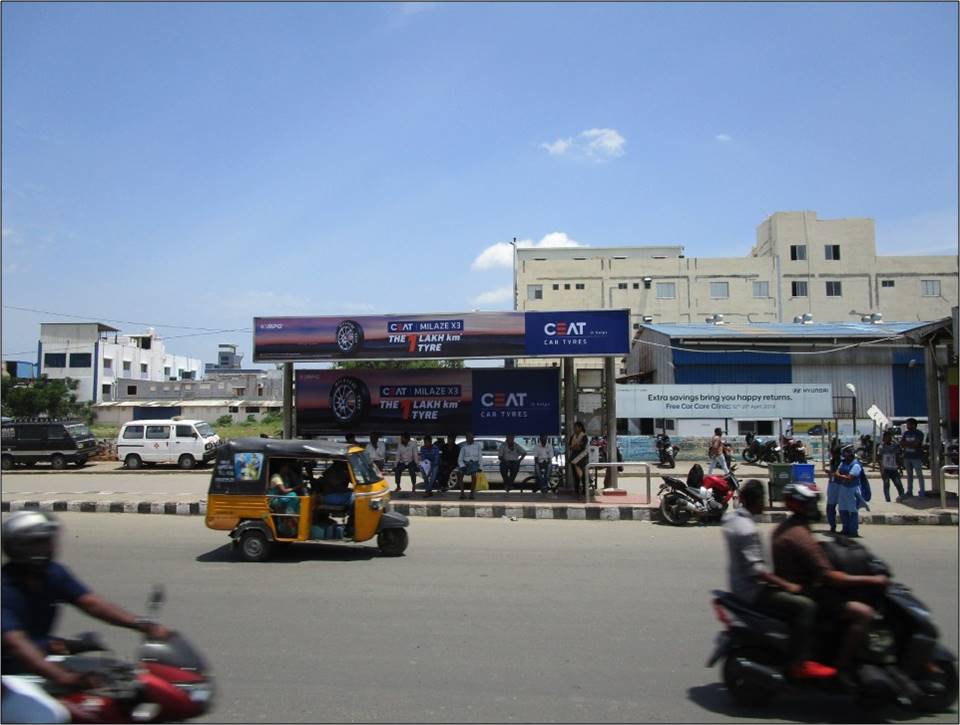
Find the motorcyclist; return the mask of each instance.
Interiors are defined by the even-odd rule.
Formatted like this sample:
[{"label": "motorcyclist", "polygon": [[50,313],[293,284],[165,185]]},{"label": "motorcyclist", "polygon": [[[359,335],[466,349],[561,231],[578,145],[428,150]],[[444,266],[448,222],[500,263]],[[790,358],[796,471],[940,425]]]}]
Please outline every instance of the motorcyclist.
[{"label": "motorcyclist", "polygon": [[864,602],[850,600],[843,592],[855,587],[874,587],[881,590],[888,584],[888,578],[883,575],[852,575],[834,569],[810,531],[810,522],[820,519],[818,504],[821,495],[814,487],[799,483],[791,483],[784,487],[782,496],[791,516],[775,528],[772,538],[772,549],[775,574],[800,586],[803,593],[814,598],[824,615],[844,618],[849,622],[840,651],[835,663],[838,670],[844,670],[851,662],[864,638],[875,612],[873,608]]},{"label": "motorcyclist", "polygon": [[47,654],[68,654],[65,641],[51,636],[61,602],[73,604],[88,614],[108,623],[140,631],[153,639],[167,639],[171,632],[161,625],[137,617],[94,593],[61,564],[55,561],[61,524],[53,514],[40,511],[21,511],[11,515],[2,523],[2,547],[9,560],[0,570],[2,586],[2,666],[4,689],[2,720],[8,722],[42,722],[65,721],[66,709],[38,687],[31,688],[26,680],[16,676],[31,673],[40,675],[62,687],[70,689],[85,689],[97,686],[100,681],[98,675],[76,673],[46,659]]},{"label": "motorcyclist", "polygon": [[788,671],[793,678],[828,678],[837,674],[835,669],[810,659],[813,627],[818,605],[811,599],[801,594],[803,588],[772,573],[764,560],[761,540],[755,519],[764,510],[764,486],[759,480],[752,479],[744,483],[739,492],[741,506],[723,514],[723,532],[728,546],[730,587],[733,594],[744,603],[785,618],[791,623],[791,645],[792,660]]}]

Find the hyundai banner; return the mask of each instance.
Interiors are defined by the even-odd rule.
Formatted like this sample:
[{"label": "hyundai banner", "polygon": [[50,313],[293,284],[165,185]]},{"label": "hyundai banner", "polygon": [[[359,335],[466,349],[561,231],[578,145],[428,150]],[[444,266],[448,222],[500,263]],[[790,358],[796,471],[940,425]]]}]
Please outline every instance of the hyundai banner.
[{"label": "hyundai banner", "polygon": [[419,359],[501,358],[534,356],[570,356],[623,355],[629,353],[629,310],[606,310],[602,311],[512,312],[418,315],[390,315],[339,317],[254,317],[254,361],[259,362],[284,361]]},{"label": "hyundai banner", "polygon": [[406,431],[412,434],[464,434],[469,430],[478,435],[501,435],[509,433],[530,435],[559,433],[559,372],[557,368],[540,369],[306,370],[296,372],[295,395],[298,433],[309,435],[340,433],[372,433],[395,434]]}]

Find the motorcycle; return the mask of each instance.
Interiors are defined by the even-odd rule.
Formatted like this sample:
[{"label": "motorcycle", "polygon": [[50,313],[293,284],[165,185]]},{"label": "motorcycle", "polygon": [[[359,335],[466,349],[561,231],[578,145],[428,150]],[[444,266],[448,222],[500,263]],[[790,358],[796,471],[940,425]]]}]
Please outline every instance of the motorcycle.
[{"label": "motorcycle", "polygon": [[[886,589],[871,596],[865,592],[851,595],[869,602],[877,612],[864,643],[849,671],[846,685],[837,678],[810,680],[792,680],[787,671],[791,656],[789,627],[787,623],[743,603],[728,592],[714,591],[713,610],[725,629],[719,633],[715,650],[706,664],[711,667],[721,660],[723,681],[731,695],[741,704],[756,706],[793,687],[854,694],[867,706],[895,703],[926,712],[937,712],[947,709],[956,701],[958,688],[957,657],[938,641],[938,633],[927,607],[917,599],[909,587],[891,579]],[[891,574],[890,567],[859,543],[837,534],[818,541],[834,568],[853,574]],[[843,639],[842,620],[822,616],[817,622],[814,638],[813,659],[826,664],[834,663]]]},{"label": "motorcycle", "polygon": [[[213,703],[214,686],[205,660],[183,636],[175,632],[165,641],[144,639],[137,651],[137,660],[134,664],[110,655],[91,656],[88,652],[110,652],[95,632],[86,632],[74,638],[60,640],[68,654],[48,655],[47,659],[71,671],[92,674],[104,683],[92,689],[77,691],[67,691],[51,682],[38,677],[36,681],[67,708],[74,723],[117,723],[182,721],[198,717],[209,711]],[[149,619],[154,619],[164,599],[163,589],[156,586],[148,603]]]},{"label": "motorcycle", "polygon": [[863,434],[859,436],[860,444],[856,449],[856,455],[859,460],[868,463],[872,461],[875,442],[870,434]]},{"label": "motorcycle", "polygon": [[765,463],[775,463],[780,462],[780,453],[781,449],[775,440],[760,441],[752,432],[746,434],[745,440],[748,446],[742,451],[742,456],[745,462],[752,464],[760,462]]},{"label": "motorcycle", "polygon": [[802,440],[796,439],[789,435],[783,435],[781,439],[781,446],[783,454],[783,459],[785,463],[807,463],[806,447]]},{"label": "motorcycle", "polygon": [[718,521],[727,509],[740,487],[739,482],[734,474],[703,476],[700,468],[700,476],[694,473],[699,467],[695,465],[686,481],[670,476],[661,476],[663,481],[658,492],[660,499],[660,513],[664,521],[672,525],[683,526],[694,516],[701,522]]},{"label": "motorcycle", "polygon": [[676,455],[680,448],[671,442],[669,435],[662,433],[656,435],[656,447],[659,459],[659,464],[664,467],[670,468],[674,468],[676,464]]}]

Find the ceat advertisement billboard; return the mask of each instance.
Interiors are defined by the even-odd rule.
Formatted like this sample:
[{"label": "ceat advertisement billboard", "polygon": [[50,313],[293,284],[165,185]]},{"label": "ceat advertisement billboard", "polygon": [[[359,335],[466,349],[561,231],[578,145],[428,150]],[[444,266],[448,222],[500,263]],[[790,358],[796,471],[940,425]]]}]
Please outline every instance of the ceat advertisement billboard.
[{"label": "ceat advertisement billboard", "polygon": [[560,434],[560,384],[558,368],[530,368],[526,369],[323,370],[297,371],[295,378],[295,398],[298,433],[308,435],[378,432],[384,434],[465,434],[468,430],[477,435],[519,435]]},{"label": "ceat advertisement billboard", "polygon": [[604,310],[597,311],[505,312],[420,315],[381,315],[342,317],[254,317],[254,358],[256,362],[351,360],[499,358],[538,356],[550,357],[624,355],[629,353],[629,310]]}]

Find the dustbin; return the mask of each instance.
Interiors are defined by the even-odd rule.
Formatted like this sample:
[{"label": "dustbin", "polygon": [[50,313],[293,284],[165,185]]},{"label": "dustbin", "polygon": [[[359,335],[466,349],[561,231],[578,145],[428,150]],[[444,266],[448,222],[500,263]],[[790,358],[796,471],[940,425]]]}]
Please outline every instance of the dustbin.
[{"label": "dustbin", "polygon": [[784,487],[793,481],[793,464],[774,463],[768,465],[769,475],[769,490],[768,494],[770,502],[782,500],[782,492]]}]

